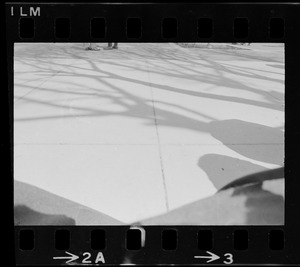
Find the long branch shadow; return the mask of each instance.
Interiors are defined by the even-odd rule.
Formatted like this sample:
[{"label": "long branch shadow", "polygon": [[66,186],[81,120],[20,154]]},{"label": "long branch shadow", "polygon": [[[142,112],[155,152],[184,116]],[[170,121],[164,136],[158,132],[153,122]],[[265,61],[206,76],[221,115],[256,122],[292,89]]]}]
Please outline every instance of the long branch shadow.
[{"label": "long branch shadow", "polygon": [[[283,79],[276,79],[268,77],[265,75],[254,74],[247,71],[243,68],[244,72],[236,71],[234,70],[227,65],[223,63],[218,63],[215,59],[215,61],[209,59],[209,57],[200,57],[202,61],[199,64],[199,56],[196,63],[192,61],[191,55],[187,55],[190,57],[183,56],[181,59],[182,54],[177,51],[169,56],[171,49],[164,49],[162,53],[162,51],[157,49],[152,48],[147,50],[144,55],[144,60],[148,58],[149,55],[154,55],[156,59],[162,59],[161,56],[166,55],[171,57],[171,59],[178,59],[175,61],[173,60],[168,62],[178,67],[184,67],[185,70],[188,69],[195,72],[194,78],[189,75],[189,79],[193,78],[197,81],[206,82],[207,75],[203,75],[201,68],[202,66],[210,67],[217,71],[217,75],[208,75],[215,78],[207,81],[207,83],[220,80],[220,81],[217,85],[227,85],[233,88],[240,89],[249,89],[254,92],[261,93],[262,92],[253,87],[245,86],[245,84],[238,81],[238,79],[232,79],[224,76],[222,72],[235,74],[241,76],[252,78],[261,79],[272,82],[283,83]],[[186,72],[181,75],[176,75],[173,73],[167,72],[168,76],[176,78],[186,78]],[[157,71],[157,65],[153,65],[151,68],[151,72],[161,74],[161,72]],[[140,55],[141,51],[137,52],[129,51],[125,52],[135,55]],[[181,63],[188,63],[189,65],[193,64],[195,68],[190,68],[185,64],[184,65]],[[155,64],[155,61],[149,61],[148,64]],[[165,73],[166,69],[159,69]],[[120,61],[113,64],[119,65]],[[69,55],[72,56],[72,54]]]},{"label": "long branch shadow", "polygon": [[[266,103],[257,101],[249,100],[243,98],[235,97],[222,96],[218,95],[188,90],[180,89],[164,85],[165,86],[151,82],[151,86],[154,88],[165,90],[177,93],[190,95],[203,98],[209,98],[218,100],[242,103],[259,106],[273,109],[282,111],[283,108],[278,105],[278,103],[274,104]],[[146,82],[131,78],[120,76],[122,75],[117,75],[99,68],[94,62],[90,61],[89,63],[95,71],[98,71],[107,75],[110,79],[114,79],[119,80],[130,82],[140,85],[149,86],[149,82]],[[130,99],[134,99],[139,102],[142,100],[134,97],[134,95],[129,93],[129,92],[113,86],[112,84],[106,84],[108,85],[116,90],[121,93],[125,95]],[[86,74],[81,77],[95,79],[100,82],[104,83],[103,79],[100,78],[94,75],[88,75]],[[69,76],[74,76],[74,73],[68,73]],[[76,74],[77,77],[80,77],[80,75]]]},{"label": "long branch shadow", "polygon": [[[182,63],[186,62],[189,64],[193,63],[192,55],[188,55],[189,57],[184,56],[175,49],[172,49],[176,52],[171,53],[169,52],[173,50],[164,48],[165,49],[150,48],[150,50],[146,48],[142,49],[138,49],[143,51],[130,50],[123,51],[127,55],[133,57],[130,59],[139,60],[144,60],[153,57],[156,59],[166,59],[161,56],[171,57],[171,59],[178,59],[175,61],[167,61],[170,63],[183,68]],[[202,61],[199,67],[200,71],[194,68],[189,68],[186,63],[184,65],[184,69],[189,69],[195,72],[195,77],[201,75],[201,66],[205,66],[204,62],[208,63],[207,66],[214,65],[213,68],[218,68],[227,72],[253,78],[253,76],[260,79],[283,83],[283,80],[279,79],[270,78],[265,75],[258,75],[257,73],[254,75],[246,71],[242,72],[236,72],[230,68],[226,67],[226,64],[223,63],[221,64],[216,61],[209,60],[209,57],[200,57]],[[63,55],[68,58],[73,58],[85,60],[89,61],[92,59],[86,56],[75,54],[74,55],[74,51],[70,51],[70,49],[61,47],[59,52]],[[158,69],[158,65],[155,65],[155,61],[149,61],[148,64],[154,64],[152,69],[150,70],[154,73],[162,73],[159,71],[167,71],[164,69]],[[228,84],[233,81],[238,85],[236,88],[245,84],[240,83],[236,80],[229,79],[222,75],[222,79],[224,79],[226,79]],[[168,72],[168,76],[181,78],[185,78],[185,73],[179,76],[172,73]],[[113,63],[118,66],[125,66],[130,68],[130,65],[122,65],[120,60]],[[71,67],[67,64],[60,63],[60,65],[66,67],[66,68]],[[197,55],[197,60],[196,66],[199,65],[199,55]],[[208,75],[204,75],[200,78],[203,80]],[[92,60],[97,62],[97,58],[93,57]],[[110,54],[111,58],[114,58],[115,54]],[[135,59],[134,55],[139,55],[139,57]],[[217,79],[219,75],[215,75],[215,79]],[[226,84],[223,80],[221,84]],[[99,58],[103,61],[105,59]],[[181,62],[179,64],[175,62]],[[254,90],[256,88],[251,88]]]},{"label": "long branch shadow", "polygon": [[242,58],[245,60],[259,60],[277,63],[282,63],[284,59],[284,54],[276,52],[277,53],[267,53],[264,51],[260,51],[250,50],[250,51],[230,49],[216,49],[215,51],[216,55],[227,55],[237,56]]},{"label": "long branch shadow", "polygon": [[[262,125],[256,125],[236,120],[221,121],[216,121],[209,124],[196,120],[184,115],[156,107],[157,112],[159,115],[158,121],[159,125],[189,129],[197,131],[211,132],[212,136],[219,140],[233,150],[245,156],[258,160],[276,164],[282,164],[282,154],[283,132],[277,129],[273,129]],[[95,75],[90,75],[86,74],[82,75],[75,73],[70,67],[67,71],[63,71],[65,75],[89,78],[95,80],[99,83],[100,88],[88,88],[95,92],[90,95],[94,97],[106,98],[125,108],[125,111],[115,113],[96,108],[72,106],[73,109],[85,113],[81,114],[64,114],[64,118],[76,116],[86,117],[101,116],[109,116],[115,114],[132,117],[141,117],[145,119],[145,124],[153,125],[153,116],[143,114],[142,110],[151,110],[151,105],[146,100],[139,97],[130,92],[130,90],[125,90]],[[135,85],[150,86],[156,89],[203,98],[207,98],[231,102],[236,102],[274,109],[282,111],[282,108],[276,104],[265,103],[257,101],[249,100],[243,98],[223,96],[201,92],[177,88],[148,81],[143,81],[113,73],[102,68],[93,61],[85,59],[93,71],[106,75],[110,79],[119,80],[131,83]],[[38,104],[51,106],[58,108],[69,109],[69,105],[31,98],[27,96],[24,100]],[[58,115],[27,118],[16,118],[15,121],[23,121],[53,119],[60,117]],[[106,85],[123,97],[106,94],[104,90],[101,93],[101,85]],[[209,63],[215,67],[218,76],[222,76],[222,71],[225,68],[219,64],[208,60]],[[271,145],[272,150],[266,148],[263,153],[257,151],[257,147],[252,144]],[[127,104],[123,99],[130,99],[134,104]],[[71,52],[63,48],[63,52],[71,56]],[[70,94],[77,94],[82,96],[82,92],[75,91]],[[241,85],[235,85],[235,81],[231,84],[238,87]],[[48,87],[46,91],[52,91]],[[81,55],[76,57],[82,59]],[[203,114],[196,114],[202,116]]]},{"label": "long branch shadow", "polygon": [[[168,86],[162,86],[162,85],[153,83],[152,86],[159,89],[172,91],[173,92],[191,95],[199,97],[209,98],[218,100],[229,101],[254,105],[260,106],[268,108],[274,108],[282,111],[283,108],[278,106],[278,103],[272,104],[262,102],[258,101],[248,100],[243,98],[235,97],[229,97],[206,93],[180,89]],[[209,64],[213,65],[212,67],[217,71],[217,75],[209,75],[212,77],[209,77],[198,72],[199,76],[197,80],[208,83],[213,83],[217,86],[222,86],[226,84],[232,88],[247,90],[258,93],[266,95],[266,93],[244,85],[243,83],[224,77],[221,70],[226,71],[230,71],[220,64],[210,61],[207,58],[206,60]],[[148,85],[148,83],[143,81],[119,75],[106,71],[102,68],[100,69],[93,61],[78,55],[77,54],[76,58],[85,60],[91,65],[93,70],[102,74],[105,74],[112,79],[123,80],[137,84],[142,85]],[[84,74],[82,77],[95,79],[99,81],[102,80],[94,75],[90,75]],[[65,55],[69,55],[70,57],[74,57],[74,54],[73,54],[65,48],[61,49]],[[74,72],[70,71],[70,66],[64,66],[63,67],[68,67],[68,71],[66,71],[65,75],[69,74],[70,76],[74,76]],[[151,71],[155,72],[156,68],[151,66],[150,65]],[[156,58],[158,58],[158,52],[152,49],[151,51],[155,51]],[[80,75],[76,72],[76,76],[80,77]],[[268,79],[267,77],[263,76],[264,79]],[[119,65],[115,61],[114,64]],[[151,62],[147,62],[147,64],[151,64]],[[179,77],[183,78],[181,74]],[[178,53],[175,55],[178,56]],[[216,81],[221,80],[218,82]],[[215,78],[218,77],[218,79]]]}]

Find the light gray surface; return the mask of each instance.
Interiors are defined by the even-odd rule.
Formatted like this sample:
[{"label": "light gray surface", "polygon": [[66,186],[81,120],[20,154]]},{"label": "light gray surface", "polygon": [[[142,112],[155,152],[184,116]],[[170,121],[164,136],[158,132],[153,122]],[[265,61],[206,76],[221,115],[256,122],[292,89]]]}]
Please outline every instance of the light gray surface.
[{"label": "light gray surface", "polygon": [[284,159],[283,135],[284,123],[284,77],[283,46],[279,44],[251,44],[249,50],[195,49],[186,49],[174,44],[145,44],[127,43],[119,45],[119,50],[109,51],[85,51],[82,44],[59,43],[53,44],[15,43],[14,104],[14,179],[29,184],[127,223],[157,216],[213,195],[225,184],[241,176],[258,171],[282,166]]}]

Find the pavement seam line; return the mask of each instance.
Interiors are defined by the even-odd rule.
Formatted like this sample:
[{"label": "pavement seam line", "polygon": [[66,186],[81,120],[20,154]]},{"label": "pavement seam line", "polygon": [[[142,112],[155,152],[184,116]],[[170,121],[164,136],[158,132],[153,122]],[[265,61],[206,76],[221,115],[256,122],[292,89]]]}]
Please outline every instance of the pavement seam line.
[{"label": "pavement seam line", "polygon": [[165,175],[164,170],[163,159],[162,157],[161,144],[158,129],[157,119],[156,115],[156,111],[154,101],[153,89],[151,80],[150,78],[149,67],[147,59],[146,60],[147,69],[148,79],[149,85],[151,93],[151,99],[153,110],[155,127],[156,131],[158,146],[160,163],[162,176],[164,193],[165,193],[165,203],[167,211],[167,213],[170,209],[169,206],[167,189]]},{"label": "pavement seam line", "polygon": [[[33,88],[31,90],[20,97],[19,97],[14,100],[14,104],[15,104],[21,100],[26,96],[30,94],[35,90],[41,87],[42,85],[50,80],[56,76],[64,70],[65,69],[60,69],[62,70],[59,70],[54,73],[39,84]],[[79,59],[75,61],[75,64],[78,60],[79,61]]]},{"label": "pavement seam line", "polygon": [[23,98],[31,93],[35,90],[41,87],[42,85],[50,80],[57,75],[63,71],[64,70],[59,70],[61,71],[58,71],[53,74],[49,77],[33,88],[28,92],[23,95],[15,100],[14,103],[14,104],[19,101],[23,99]]}]

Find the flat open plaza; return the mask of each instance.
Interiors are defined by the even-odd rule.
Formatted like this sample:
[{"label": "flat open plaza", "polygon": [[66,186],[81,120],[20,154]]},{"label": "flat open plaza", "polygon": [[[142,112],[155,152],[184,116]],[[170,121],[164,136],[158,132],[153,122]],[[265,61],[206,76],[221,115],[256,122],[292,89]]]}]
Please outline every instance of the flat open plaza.
[{"label": "flat open plaza", "polygon": [[[213,44],[197,47],[168,43],[119,43],[119,50],[86,51],[83,43],[16,43],[14,50],[14,169],[15,189],[28,187],[29,195],[15,194],[15,205],[20,208],[20,213],[28,211],[44,214],[66,214],[61,206],[67,200],[70,208],[74,205],[105,217],[72,214],[76,224],[128,224],[165,214],[181,207],[212,196],[221,188],[232,181],[246,175],[284,166],[284,44],[263,44],[239,45]],[[44,198],[49,200],[47,206],[40,204]],[[98,44],[102,49],[108,44]],[[79,215],[83,219],[75,221]]]}]

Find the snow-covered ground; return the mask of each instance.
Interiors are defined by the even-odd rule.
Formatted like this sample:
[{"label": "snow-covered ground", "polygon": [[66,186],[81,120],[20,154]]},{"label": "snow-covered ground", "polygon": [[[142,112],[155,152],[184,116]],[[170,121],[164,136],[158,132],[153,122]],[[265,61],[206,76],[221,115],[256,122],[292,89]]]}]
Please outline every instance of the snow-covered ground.
[{"label": "snow-covered ground", "polygon": [[267,169],[275,168],[284,164],[284,48],[282,44],[252,44],[244,49],[232,49],[213,44],[208,48],[187,48],[171,43],[150,44],[121,43],[118,50],[85,51],[83,43],[16,43],[14,59],[14,178],[106,214],[122,222],[129,223],[158,215],[214,194],[220,188],[229,182],[244,175]]}]

